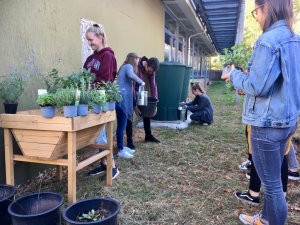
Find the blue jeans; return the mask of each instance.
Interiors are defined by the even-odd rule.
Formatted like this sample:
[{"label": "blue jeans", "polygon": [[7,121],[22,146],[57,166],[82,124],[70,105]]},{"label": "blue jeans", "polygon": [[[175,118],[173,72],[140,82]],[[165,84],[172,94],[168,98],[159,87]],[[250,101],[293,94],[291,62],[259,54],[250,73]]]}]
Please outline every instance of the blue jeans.
[{"label": "blue jeans", "polygon": [[287,215],[287,206],[285,197],[283,193],[281,178],[281,167],[283,160],[286,145],[289,139],[296,129],[297,125],[286,128],[280,128],[260,127],[252,126],[251,140],[252,148],[252,156],[257,172],[265,191],[263,208],[261,213],[262,217],[268,221],[270,225],[283,225],[286,223]]},{"label": "blue jeans", "polygon": [[117,124],[117,129],[116,133],[117,141],[117,146],[119,150],[122,150],[124,146],[124,131],[126,127],[127,119],[127,117],[124,111],[117,105],[116,104],[116,108]]}]

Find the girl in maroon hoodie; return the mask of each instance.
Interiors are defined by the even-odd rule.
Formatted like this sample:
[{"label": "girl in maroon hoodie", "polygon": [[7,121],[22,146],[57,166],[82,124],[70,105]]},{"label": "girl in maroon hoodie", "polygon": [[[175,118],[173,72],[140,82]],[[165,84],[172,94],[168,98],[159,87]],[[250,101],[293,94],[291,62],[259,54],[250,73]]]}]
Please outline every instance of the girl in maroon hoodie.
[{"label": "girl in maroon hoodie", "polygon": [[[105,32],[103,26],[100,24],[95,24],[86,30],[86,36],[88,43],[94,52],[93,54],[89,56],[84,64],[84,68],[90,71],[95,77],[95,83],[103,81],[108,82],[106,81],[112,82],[114,81],[117,73],[117,65],[113,50],[107,46],[107,41]],[[106,172],[106,168],[105,161],[102,161],[100,165],[88,172],[88,175],[97,175]],[[113,179],[119,175],[119,171],[115,164],[113,159],[113,165],[112,173]]]},{"label": "girl in maroon hoodie", "polygon": [[117,63],[115,57],[114,52],[111,48],[107,46],[106,34],[102,25],[95,24],[86,31],[86,36],[88,43],[94,52],[93,54],[89,56],[84,64],[84,68],[90,71],[96,77],[95,82],[108,81],[112,82],[115,80],[117,72]]}]

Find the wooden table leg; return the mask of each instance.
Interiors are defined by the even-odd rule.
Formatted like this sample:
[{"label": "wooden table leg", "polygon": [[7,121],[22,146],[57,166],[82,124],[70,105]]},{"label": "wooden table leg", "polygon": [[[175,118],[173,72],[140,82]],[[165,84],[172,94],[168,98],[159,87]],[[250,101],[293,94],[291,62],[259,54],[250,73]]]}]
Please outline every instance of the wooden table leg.
[{"label": "wooden table leg", "polygon": [[57,179],[60,181],[62,181],[63,174],[62,171],[62,166],[58,166],[60,165],[56,166],[56,171]]},{"label": "wooden table leg", "polygon": [[12,135],[9,129],[5,128],[4,131],[4,135],[5,153],[5,160],[6,178],[6,183],[12,185],[16,184],[15,183],[14,176],[14,170],[13,151],[13,142]]},{"label": "wooden table leg", "polygon": [[108,122],[110,123],[107,123],[106,129],[107,143],[109,147],[110,152],[107,156],[106,158],[107,160],[107,164],[106,181],[108,186],[111,186],[112,184],[112,166],[113,148],[113,122]]},{"label": "wooden table leg", "polygon": [[70,204],[76,202],[76,132],[68,132],[68,203]]}]

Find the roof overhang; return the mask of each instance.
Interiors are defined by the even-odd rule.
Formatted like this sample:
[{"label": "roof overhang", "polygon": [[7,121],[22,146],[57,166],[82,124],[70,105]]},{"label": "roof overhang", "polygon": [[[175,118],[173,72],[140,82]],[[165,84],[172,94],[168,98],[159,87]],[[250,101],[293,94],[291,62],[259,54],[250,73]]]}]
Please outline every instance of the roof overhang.
[{"label": "roof overhang", "polygon": [[191,0],[195,4],[198,17],[202,19],[207,29],[208,34],[210,35],[218,51],[218,52],[222,52],[224,48],[229,48],[235,44],[236,37],[237,33],[239,18],[240,18],[241,10],[242,0]]},{"label": "roof overhang", "polygon": [[215,55],[217,51],[212,40],[205,27],[203,23],[199,18],[196,13],[196,6],[189,0],[162,0],[165,6],[167,14],[172,18],[178,22],[180,27],[180,32],[190,37],[192,36],[193,38],[198,44],[202,48],[204,55]]}]

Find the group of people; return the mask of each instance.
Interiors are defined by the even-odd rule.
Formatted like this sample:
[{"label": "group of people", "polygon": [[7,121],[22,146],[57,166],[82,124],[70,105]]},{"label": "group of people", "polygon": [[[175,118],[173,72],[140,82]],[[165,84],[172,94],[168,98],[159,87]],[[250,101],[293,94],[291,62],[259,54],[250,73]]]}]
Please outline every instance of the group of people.
[{"label": "group of people", "polygon": [[[222,75],[222,79],[229,81],[233,84],[236,90],[241,90],[245,95],[242,119],[247,126],[249,145],[249,150],[251,150],[251,164],[250,185],[249,190],[243,193],[238,191],[235,196],[255,205],[259,203],[259,198],[260,184],[262,184],[264,191],[264,198],[262,210],[253,216],[245,214],[240,214],[239,219],[244,224],[267,225],[284,225],[287,221],[287,214],[288,210],[285,193],[286,194],[288,174],[288,166],[287,159],[294,151],[291,141],[292,136],[296,130],[300,112],[300,65],[298,61],[300,57],[300,37],[293,32],[293,13],[292,0],[255,0],[255,8],[252,12],[253,16],[259,24],[263,32],[254,45],[254,50],[248,65],[247,73],[236,69],[233,64],[229,73]],[[298,177],[298,174],[292,172],[293,177]],[[241,168],[247,167],[247,163],[240,166]]]},{"label": "group of people", "polygon": [[[259,193],[261,183],[264,189],[264,201],[262,210],[255,216],[241,214],[239,218],[243,224],[270,225],[284,225],[287,220],[287,213],[286,192],[288,172],[287,154],[294,154],[294,150],[290,140],[296,129],[300,112],[300,65],[298,61],[300,57],[300,37],[294,33],[292,28],[293,14],[292,0],[255,0],[255,7],[252,14],[262,29],[263,33],[258,39],[254,46],[254,50],[248,65],[247,73],[236,69],[233,64],[229,73],[222,75],[222,79],[231,82],[237,90],[244,92],[245,96],[242,119],[247,126],[247,138],[249,146],[249,158],[251,163],[250,186],[248,192],[236,192],[238,198],[255,204],[259,203]],[[117,144],[119,157],[132,158],[135,150],[132,134],[132,124],[133,110],[137,115],[141,114],[135,104],[135,91],[138,86],[149,82],[152,97],[158,98],[155,74],[159,67],[157,58],[138,57],[136,53],[129,53],[118,72],[117,65],[113,50],[107,46],[107,40],[103,27],[99,25],[94,25],[87,30],[86,35],[89,44],[94,52],[86,61],[84,68],[91,71],[95,76],[95,82],[117,80],[123,100],[116,105],[117,123]],[[187,103],[182,103],[184,107],[192,112],[191,119],[207,126],[213,122],[213,109],[210,100],[198,84],[194,84],[191,89],[196,99]],[[160,141],[152,135],[151,130],[150,118],[143,118],[145,134],[145,141],[159,143]],[[106,172],[105,162],[101,162],[100,166],[90,171],[90,175]],[[120,173],[113,162],[113,179]],[[127,136],[127,147],[124,147],[123,139],[125,128]],[[241,167],[247,167],[244,163]]]},{"label": "group of people", "polygon": [[[158,59],[154,57],[150,58],[145,57],[139,58],[136,53],[129,53],[119,70],[117,70],[117,62],[113,50],[107,45],[107,38],[103,26],[99,24],[95,24],[86,30],[86,38],[90,47],[95,52],[87,58],[84,64],[84,69],[89,70],[95,77],[94,82],[98,84],[102,82],[117,82],[119,86],[119,90],[123,98],[122,102],[117,102],[116,106],[117,124],[117,138],[118,156],[125,158],[132,158],[135,151],[135,145],[134,147],[132,124],[133,110],[139,117],[140,113],[136,105],[136,100],[135,96],[136,88],[140,85],[144,86],[146,82],[149,84],[152,98],[158,98],[156,81],[155,80],[155,73],[159,67],[159,63]],[[145,141],[150,142],[161,143],[158,139],[152,135],[151,129],[150,118],[145,117],[143,118],[145,134]],[[87,175],[97,175],[106,172],[106,161],[103,159],[99,166],[89,171]],[[113,159],[112,170],[112,175],[113,179],[119,175],[119,171]],[[123,135],[126,127],[127,143],[127,147],[124,146]]]}]

